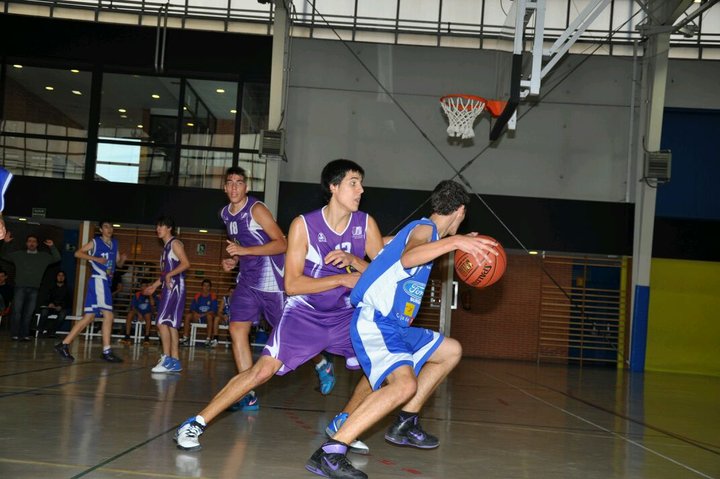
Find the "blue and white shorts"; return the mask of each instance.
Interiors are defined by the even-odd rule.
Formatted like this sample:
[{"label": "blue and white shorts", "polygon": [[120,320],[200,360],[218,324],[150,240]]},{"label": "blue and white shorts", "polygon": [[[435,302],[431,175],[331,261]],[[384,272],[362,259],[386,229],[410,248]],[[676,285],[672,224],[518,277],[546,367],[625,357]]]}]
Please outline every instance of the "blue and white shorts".
[{"label": "blue and white shorts", "polygon": [[413,327],[402,327],[395,320],[376,315],[377,311],[369,306],[359,306],[355,311],[350,329],[352,343],[361,366],[369,380],[373,390],[379,389],[389,374],[399,367],[405,365],[413,367],[416,377],[427,361],[444,339],[443,335],[429,329]]},{"label": "blue and white shorts", "polygon": [[89,278],[85,295],[84,312],[87,313],[95,313],[97,314],[104,310],[112,312],[112,298],[110,288],[110,282],[106,279],[102,277],[93,275]]}]

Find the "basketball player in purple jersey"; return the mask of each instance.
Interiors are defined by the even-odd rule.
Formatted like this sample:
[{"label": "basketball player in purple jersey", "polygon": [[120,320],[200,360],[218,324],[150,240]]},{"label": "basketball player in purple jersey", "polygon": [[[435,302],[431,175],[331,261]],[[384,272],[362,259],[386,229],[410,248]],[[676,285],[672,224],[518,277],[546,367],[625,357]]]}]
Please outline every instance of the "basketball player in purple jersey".
[{"label": "basketball player in purple jersey", "polygon": [[[242,372],[250,368],[253,362],[249,339],[250,327],[259,322],[261,312],[272,329],[280,320],[285,299],[283,285],[283,278],[287,241],[266,205],[254,197],[247,195],[248,188],[246,171],[238,167],[232,167],[227,170],[224,190],[230,203],[220,210],[220,218],[226,226],[228,241],[226,251],[232,257],[222,260],[222,267],[227,273],[238,266],[237,284],[230,299],[229,329],[232,340],[233,353],[238,372]],[[229,409],[234,410],[258,410],[259,404],[255,391],[250,391]]]},{"label": "basketball player in purple jersey", "polygon": [[[185,450],[196,450],[200,448],[199,438],[208,423],[254,388],[266,382],[275,374],[282,375],[297,368],[323,351],[345,356],[347,368],[355,369],[359,367],[349,336],[349,324],[354,310],[348,298],[362,271],[367,267],[366,256],[374,258],[383,247],[383,241],[376,223],[370,216],[357,210],[363,191],[362,183],[364,172],[360,166],[350,160],[334,160],[326,165],[322,173],[322,186],[329,203],[323,208],[295,218],[290,228],[285,268],[285,287],[288,297],[283,314],[260,358],[253,367],[235,376],[198,415],[191,417],[182,424],[175,434],[178,447]],[[366,380],[361,380],[359,387],[370,387]]]},{"label": "basketball player in purple jersey", "polygon": [[102,234],[88,242],[75,252],[75,258],[87,260],[91,268],[91,276],[88,280],[85,296],[84,314],[81,320],[76,323],[63,341],[55,345],[55,350],[64,358],[73,362],[74,358],[69,351],[69,346],[79,333],[95,320],[97,314],[102,314],[102,333],[103,349],[102,358],[109,362],[122,362],[122,359],[113,354],[111,348],[111,337],[113,322],[113,311],[111,290],[110,286],[116,267],[122,267],[128,255],[119,253],[117,240],[112,237],[114,229],[112,223],[108,221],[100,221],[98,225]]},{"label": "basketball player in purple jersey", "polygon": [[179,335],[178,330],[181,326],[186,292],[185,287],[185,272],[191,266],[184,249],[183,243],[174,236],[175,223],[173,219],[168,217],[160,217],[156,224],[156,234],[164,243],[160,261],[160,277],[143,291],[145,295],[151,296],[159,286],[163,285],[156,321],[158,332],[163,348],[163,352],[156,366],[150,370],[154,373],[161,373],[180,372],[182,367],[179,357]]}]

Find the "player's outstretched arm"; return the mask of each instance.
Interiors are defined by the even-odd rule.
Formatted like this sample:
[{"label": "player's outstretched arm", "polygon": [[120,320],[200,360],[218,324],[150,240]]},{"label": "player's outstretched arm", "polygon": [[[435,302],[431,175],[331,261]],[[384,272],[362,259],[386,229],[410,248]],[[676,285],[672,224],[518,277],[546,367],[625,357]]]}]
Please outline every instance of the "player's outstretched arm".
[{"label": "player's outstretched arm", "polygon": [[80,259],[84,259],[88,261],[93,261],[100,264],[106,264],[108,259],[101,257],[97,257],[89,255],[88,252],[92,250],[94,246],[94,241],[91,240],[85,244],[79,249],[75,251],[74,256]]},{"label": "player's outstretched arm", "polygon": [[451,251],[459,250],[469,253],[479,261],[484,259],[492,263],[499,252],[493,247],[498,245],[493,241],[479,237],[474,233],[466,235],[455,235],[446,237],[437,241],[431,241],[432,235],[432,227],[428,225],[418,225],[411,233],[401,259],[403,267],[410,268],[427,263]]}]

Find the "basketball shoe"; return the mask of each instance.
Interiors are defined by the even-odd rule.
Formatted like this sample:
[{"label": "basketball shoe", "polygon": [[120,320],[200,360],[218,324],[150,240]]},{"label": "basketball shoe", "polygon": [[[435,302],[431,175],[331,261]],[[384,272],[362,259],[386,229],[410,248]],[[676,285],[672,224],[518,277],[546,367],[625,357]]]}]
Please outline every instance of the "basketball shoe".
[{"label": "basketball shoe", "polygon": [[177,430],[174,438],[179,449],[186,450],[197,450],[202,449],[198,438],[203,433],[206,426],[197,421],[197,415],[189,418],[184,422],[180,426]]},{"label": "basketball shoe", "polygon": [[70,354],[69,349],[67,344],[61,343],[59,343],[54,346],[55,351],[62,357],[70,361],[74,361],[75,358]]},{"label": "basketball shoe", "polygon": [[437,437],[427,434],[419,424],[419,420],[417,415],[413,415],[403,420],[399,415],[396,420],[385,433],[385,439],[394,444],[402,446],[410,446],[422,449],[432,449],[439,446],[439,441]]},{"label": "basketball shoe", "polygon": [[[336,415],[327,426],[325,430],[326,435],[330,438],[333,438],[334,436],[348,417],[347,413],[342,412]],[[369,447],[363,442],[357,439],[348,445],[350,452],[363,455],[369,454]]]},{"label": "basketball shoe", "polygon": [[228,408],[228,411],[234,412],[239,411],[255,411],[259,410],[259,401],[255,392],[252,391],[247,394],[239,401],[235,403]]},{"label": "basketball shoe", "polygon": [[123,359],[118,357],[114,355],[111,349],[102,353],[102,359],[108,362],[117,363],[122,363]]},{"label": "basketball shoe", "polygon": [[346,456],[348,446],[341,442],[330,440],[321,446],[311,457],[307,462],[305,467],[309,471],[319,475],[333,479],[368,479],[367,475],[353,466]]},{"label": "basketball shoe", "polygon": [[334,375],[334,367],[332,362],[325,360],[324,364],[316,366],[316,371],[318,375],[320,383],[320,390],[321,394],[326,395],[330,394],[335,385],[336,379]]}]

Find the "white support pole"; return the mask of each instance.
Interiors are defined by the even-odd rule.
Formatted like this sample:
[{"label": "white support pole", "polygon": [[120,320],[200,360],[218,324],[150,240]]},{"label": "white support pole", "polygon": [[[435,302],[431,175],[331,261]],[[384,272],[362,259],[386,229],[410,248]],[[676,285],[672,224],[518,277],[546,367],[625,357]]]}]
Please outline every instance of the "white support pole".
[{"label": "white support pole", "polygon": [[[284,0],[276,0],[274,14],[270,90],[270,99],[268,125],[270,129],[279,129],[284,103],[285,70],[287,53],[288,15]],[[264,202],[273,215],[277,218],[279,190],[279,160],[266,158],[265,189]]]},{"label": "white support pole", "polygon": [[[75,298],[74,316],[82,316],[84,307],[84,294],[86,285],[87,273],[87,268],[88,262],[83,260],[76,260],[76,265],[75,288],[74,292]],[[94,225],[89,221],[83,221],[80,226],[79,231],[79,235],[77,248],[78,250],[84,245],[92,239]]]},{"label": "white support pole", "polygon": [[635,217],[632,274],[632,311],[630,329],[630,370],[635,371],[643,371],[645,367],[648,321],[651,263],[657,189],[642,180],[644,173],[644,150],[659,151],[662,131],[663,112],[665,101],[670,33],[653,34],[648,40],[644,56],[645,62],[645,85],[643,93],[641,118],[645,127],[640,129],[642,137],[638,140],[636,172]]}]

